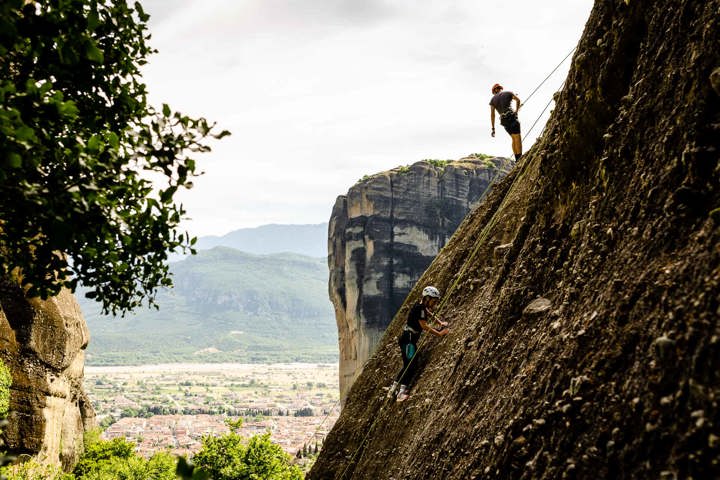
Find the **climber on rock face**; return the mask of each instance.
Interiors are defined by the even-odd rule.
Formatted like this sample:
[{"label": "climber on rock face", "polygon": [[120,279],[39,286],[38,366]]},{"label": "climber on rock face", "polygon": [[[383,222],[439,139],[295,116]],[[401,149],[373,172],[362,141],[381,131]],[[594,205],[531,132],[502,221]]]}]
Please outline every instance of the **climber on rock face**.
[{"label": "climber on rock face", "polygon": [[423,330],[430,332],[434,336],[442,337],[450,333],[446,323],[440,320],[436,321],[442,328],[438,330],[430,326],[428,317],[433,316],[432,311],[439,302],[440,296],[438,289],[432,286],[426,286],[422,292],[422,300],[412,307],[408,315],[407,322],[398,340],[403,360],[403,366],[388,392],[387,396],[391,397],[397,393],[397,401],[402,402],[408,398],[408,387],[413,378],[417,363],[414,359],[417,351],[417,344]]},{"label": "climber on rock face", "polygon": [[[520,99],[513,93],[509,91],[503,91],[503,87],[496,83],[491,89],[493,96],[490,102],[491,128],[491,136],[495,137],[495,112],[497,111],[500,116],[500,123],[510,135],[512,139],[512,147],[516,162],[522,155],[522,141],[520,133],[520,125],[517,114],[521,105]],[[511,106],[512,99],[516,102],[514,111]]]}]

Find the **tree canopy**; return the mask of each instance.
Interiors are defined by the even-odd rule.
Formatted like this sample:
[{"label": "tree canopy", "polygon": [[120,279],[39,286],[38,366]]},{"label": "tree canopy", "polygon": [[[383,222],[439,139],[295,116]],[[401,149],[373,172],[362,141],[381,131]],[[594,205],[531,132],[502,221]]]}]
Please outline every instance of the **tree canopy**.
[{"label": "tree canopy", "polygon": [[104,312],[123,313],[143,303],[153,304],[157,288],[171,284],[166,261],[169,250],[191,251],[194,239],[178,228],[186,210],[173,199],[179,189],[192,187],[191,178],[199,174],[193,155],[210,150],[207,140],[228,135],[203,118],[194,119],[172,110],[167,104],[157,109],[149,104],[140,69],[154,51],[148,44],[147,15],[138,2],[131,6],[123,0],[4,0],[0,5],[0,269],[2,275],[15,275],[30,296],[51,297],[64,286],[74,290],[80,281],[89,291],[88,296],[102,302]]},{"label": "tree canopy", "polygon": [[289,455],[284,452],[280,446],[271,442],[270,434],[256,435],[247,440],[234,430],[220,437],[208,436],[203,438],[201,450],[194,455],[193,461],[198,471],[207,473],[212,480],[251,480],[255,479],[280,480],[301,480],[303,476],[299,467],[291,464]]}]

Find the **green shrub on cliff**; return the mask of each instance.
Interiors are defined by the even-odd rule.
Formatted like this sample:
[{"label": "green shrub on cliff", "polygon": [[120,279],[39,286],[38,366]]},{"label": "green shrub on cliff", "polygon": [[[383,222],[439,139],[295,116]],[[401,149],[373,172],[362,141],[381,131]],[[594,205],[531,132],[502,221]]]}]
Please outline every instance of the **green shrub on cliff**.
[{"label": "green shrub on cliff", "polygon": [[53,465],[43,464],[33,460],[27,462],[3,468],[1,473],[6,476],[7,480],[76,480],[74,475],[70,474],[64,473],[60,467]]},{"label": "green shrub on cliff", "polygon": [[437,168],[443,171],[445,167],[453,161],[454,160],[449,160],[429,159],[425,159],[424,161]]},{"label": "green shrub on cliff", "polygon": [[8,413],[10,393],[9,388],[12,382],[12,378],[11,374],[9,370],[0,359],[0,418],[4,418]]}]

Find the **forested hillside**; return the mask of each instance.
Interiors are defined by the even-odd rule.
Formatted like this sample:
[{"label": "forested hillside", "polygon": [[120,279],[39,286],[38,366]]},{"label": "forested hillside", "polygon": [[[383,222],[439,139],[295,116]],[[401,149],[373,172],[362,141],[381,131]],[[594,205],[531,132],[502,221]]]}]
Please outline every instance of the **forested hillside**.
[{"label": "forested hillside", "polygon": [[175,287],[158,295],[159,310],[143,309],[123,318],[101,316],[98,305],[78,295],[90,329],[91,341],[88,350],[88,364],[128,364],[176,361],[227,361],[250,362],[283,361],[335,361],[337,357],[337,336],[332,307],[327,298],[327,265],[324,259],[291,254],[254,255],[223,247],[217,247],[171,265]]}]

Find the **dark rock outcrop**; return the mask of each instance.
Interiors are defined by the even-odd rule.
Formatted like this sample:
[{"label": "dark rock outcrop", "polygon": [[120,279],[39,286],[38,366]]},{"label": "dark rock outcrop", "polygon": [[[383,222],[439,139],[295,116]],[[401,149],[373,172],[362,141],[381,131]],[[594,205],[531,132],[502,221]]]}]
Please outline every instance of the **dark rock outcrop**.
[{"label": "dark rock outcrop", "polygon": [[[401,365],[395,341],[410,302],[404,304],[349,394],[345,406],[308,478],[312,479],[491,478],[517,479],[574,478],[720,478],[720,207],[720,96],[713,87],[713,73],[720,65],[720,0],[628,0],[596,2],[544,135],[518,165],[465,221],[418,283],[432,283],[448,293],[439,311],[453,329],[444,339],[422,338],[417,359],[419,374],[409,400],[401,404],[386,401],[383,390]],[[542,312],[525,310],[538,298],[548,299]]]},{"label": "dark rock outcrop", "polygon": [[84,350],[89,340],[87,327],[74,296],[67,290],[48,300],[26,299],[16,283],[9,281],[0,281],[0,357],[12,373],[8,425],[3,433],[5,447],[10,453],[35,455],[43,462],[60,464],[67,468],[74,465],[82,451],[84,431],[94,425],[94,412],[82,386],[84,363]]},{"label": "dark rock outcrop", "polygon": [[393,317],[416,282],[468,213],[485,194],[493,181],[505,175],[514,164],[507,159],[472,156],[456,161],[421,161],[407,167],[401,167],[365,178],[336,200],[329,224],[329,292],[335,310],[339,336],[340,358],[340,388],[342,400],[373,351]]}]

